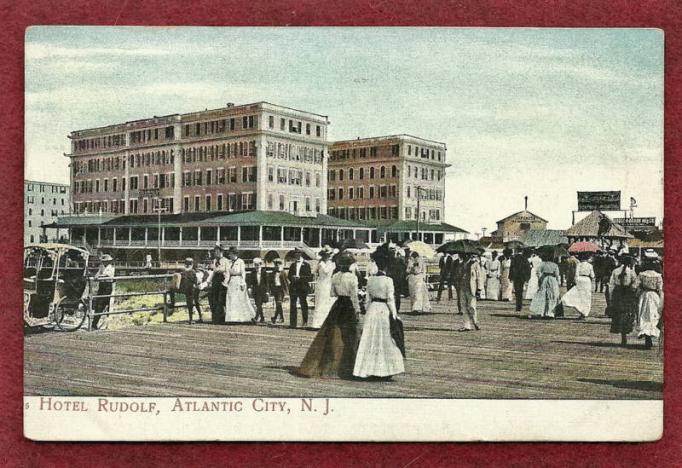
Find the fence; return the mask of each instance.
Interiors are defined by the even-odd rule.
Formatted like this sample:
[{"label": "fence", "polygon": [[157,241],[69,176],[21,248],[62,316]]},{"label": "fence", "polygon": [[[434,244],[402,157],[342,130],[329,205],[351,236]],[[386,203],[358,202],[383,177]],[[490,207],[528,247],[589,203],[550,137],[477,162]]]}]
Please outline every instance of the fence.
[{"label": "fence", "polygon": [[[116,276],[111,279],[96,280],[92,277],[89,278],[88,283],[89,292],[88,299],[88,331],[92,331],[93,322],[95,317],[125,314],[129,314],[135,312],[149,312],[162,310],[163,314],[163,321],[166,322],[168,317],[168,298],[169,290],[167,282],[174,275],[170,274],[161,274],[159,275]],[[117,282],[127,281],[158,280],[164,279],[164,288],[160,290],[118,293],[115,292]],[[124,309],[116,309],[113,301],[117,298],[140,297],[143,296],[162,296],[163,300],[162,304],[154,307],[143,307]],[[107,281],[112,283],[112,290],[111,294],[93,294],[95,283],[99,281]],[[94,306],[98,299],[105,299],[109,298],[109,306],[104,308],[101,312],[95,312]]]}]

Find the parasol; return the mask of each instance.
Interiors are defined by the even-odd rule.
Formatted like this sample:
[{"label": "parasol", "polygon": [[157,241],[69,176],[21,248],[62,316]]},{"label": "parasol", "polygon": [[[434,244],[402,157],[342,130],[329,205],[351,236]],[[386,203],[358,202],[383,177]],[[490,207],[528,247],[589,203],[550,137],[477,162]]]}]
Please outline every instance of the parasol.
[{"label": "parasol", "polygon": [[428,258],[433,258],[436,253],[432,247],[422,241],[418,241],[414,240],[416,241],[411,241],[406,244],[405,247],[411,249],[409,250],[413,252],[417,252],[421,256]]},{"label": "parasol", "polygon": [[591,242],[582,241],[580,242],[576,242],[570,245],[568,249],[568,253],[595,253],[600,250],[599,246]]},{"label": "parasol", "polygon": [[370,247],[364,242],[358,239],[354,238],[350,238],[342,241],[340,245],[340,250],[349,249],[366,249]]},{"label": "parasol", "polygon": [[526,246],[525,245],[524,243],[518,240],[513,240],[509,241],[504,244],[506,248],[513,249],[522,249]]},{"label": "parasol", "polygon": [[437,252],[447,253],[454,254],[479,254],[479,246],[477,242],[464,239],[452,241],[447,242],[436,249]]}]

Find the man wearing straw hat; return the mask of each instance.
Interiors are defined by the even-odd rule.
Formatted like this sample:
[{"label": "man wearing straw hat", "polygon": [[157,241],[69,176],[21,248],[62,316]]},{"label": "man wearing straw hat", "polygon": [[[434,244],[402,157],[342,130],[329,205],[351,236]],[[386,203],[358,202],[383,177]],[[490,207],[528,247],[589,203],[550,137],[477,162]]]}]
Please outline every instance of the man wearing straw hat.
[{"label": "man wearing straw hat", "polygon": [[[98,283],[97,295],[112,295],[113,283],[111,279],[115,276],[115,268],[113,265],[113,258],[108,254],[104,254],[100,259],[100,265],[95,277]],[[97,329],[98,324],[101,316],[96,314],[102,313],[106,307],[110,302],[110,297],[104,297],[98,298],[93,303],[95,315],[92,322],[92,329]]]},{"label": "man wearing straw hat", "polygon": [[193,312],[194,308],[196,307],[198,314],[199,322],[203,323],[202,313],[199,302],[199,289],[197,283],[197,275],[194,265],[194,261],[191,257],[185,258],[185,265],[184,270],[179,274],[181,275],[180,290],[185,296],[189,317],[189,324],[192,324]]}]

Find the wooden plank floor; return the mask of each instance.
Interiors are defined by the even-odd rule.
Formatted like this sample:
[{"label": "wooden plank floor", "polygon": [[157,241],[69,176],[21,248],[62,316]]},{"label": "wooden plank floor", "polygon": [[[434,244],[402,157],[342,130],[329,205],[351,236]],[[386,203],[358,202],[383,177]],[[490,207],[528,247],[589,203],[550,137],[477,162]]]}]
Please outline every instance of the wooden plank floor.
[{"label": "wooden plank floor", "polygon": [[482,331],[458,333],[462,317],[455,315],[456,301],[434,305],[433,313],[416,316],[403,313],[407,347],[406,374],[395,377],[393,382],[376,382],[306,379],[291,375],[291,368],[299,364],[314,336],[315,331],[293,330],[278,326],[215,326],[208,324],[169,323],[125,328],[120,330],[70,333],[50,332],[25,336],[25,394],[30,395],[156,396],[372,397],[626,399],[662,399],[663,364],[658,348],[644,350],[640,340],[632,340],[628,348],[619,347],[620,336],[609,334],[609,319],[603,317],[604,297],[596,294],[593,298],[593,316],[585,321],[576,321],[575,316],[559,320],[530,320],[514,312],[513,303],[478,302]]}]

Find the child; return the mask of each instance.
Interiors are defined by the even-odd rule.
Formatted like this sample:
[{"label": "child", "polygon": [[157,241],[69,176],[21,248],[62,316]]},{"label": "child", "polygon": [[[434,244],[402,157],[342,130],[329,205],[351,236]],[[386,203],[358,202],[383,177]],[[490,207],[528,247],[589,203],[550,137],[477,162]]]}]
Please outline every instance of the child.
[{"label": "child", "polygon": [[277,322],[282,324],[284,321],[282,303],[286,295],[288,295],[288,278],[286,272],[283,267],[283,261],[277,258],[274,262],[274,271],[272,275],[272,279],[270,281],[270,289],[275,301],[275,314],[271,320],[273,324]]}]

